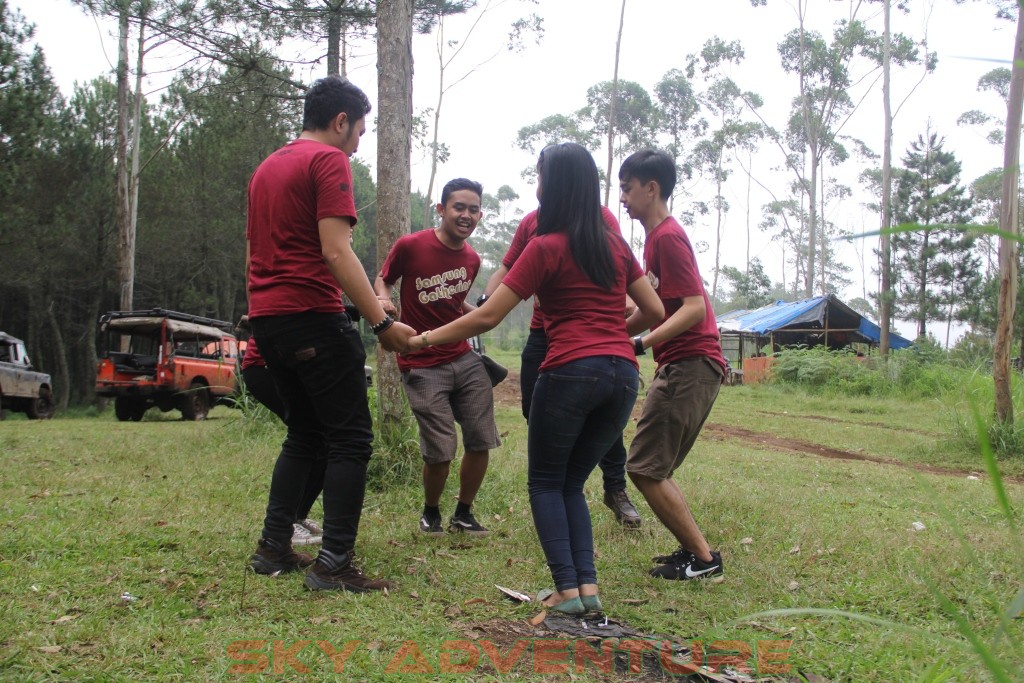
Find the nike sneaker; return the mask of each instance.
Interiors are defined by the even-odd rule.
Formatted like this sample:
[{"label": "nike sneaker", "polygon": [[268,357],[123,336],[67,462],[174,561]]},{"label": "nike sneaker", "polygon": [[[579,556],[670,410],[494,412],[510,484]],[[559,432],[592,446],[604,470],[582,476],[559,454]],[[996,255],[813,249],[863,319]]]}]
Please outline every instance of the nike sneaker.
[{"label": "nike sneaker", "polygon": [[681,561],[663,564],[650,570],[649,574],[654,577],[672,580],[711,579],[715,582],[723,581],[723,565],[719,552],[711,551],[712,559],[709,563],[702,561],[691,553]]}]

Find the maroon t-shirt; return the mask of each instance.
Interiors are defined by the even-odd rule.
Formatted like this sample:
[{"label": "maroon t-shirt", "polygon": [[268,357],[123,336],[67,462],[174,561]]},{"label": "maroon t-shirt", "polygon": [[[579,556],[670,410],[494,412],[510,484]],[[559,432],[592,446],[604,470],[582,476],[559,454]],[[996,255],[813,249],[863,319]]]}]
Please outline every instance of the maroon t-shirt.
[{"label": "maroon t-shirt", "polygon": [[[450,249],[442,243],[432,228],[401,237],[392,247],[382,267],[381,276],[385,283],[392,285],[400,279],[401,320],[419,332],[435,329],[461,317],[463,303],[480,268],[481,257],[466,243],[458,250]],[[430,346],[415,354],[397,356],[399,369],[403,372],[413,368],[432,367],[451,362],[470,350],[468,341]]]},{"label": "maroon t-shirt", "polygon": [[318,220],[330,217],[348,218],[354,225],[357,219],[352,187],[352,175],[347,155],[337,148],[312,140],[298,139],[280,148],[259,165],[249,182],[247,225],[246,234],[250,248],[249,295],[249,317],[284,315],[308,311],[334,313],[343,311],[341,289],[325,263],[320,242]]},{"label": "maroon t-shirt", "polygon": [[[665,307],[665,320],[681,308],[684,297],[703,296],[706,313],[704,320],[678,335],[653,347],[653,355],[659,366],[685,358],[704,356],[718,363],[725,370],[726,365],[723,356],[715,316],[700,275],[692,247],[686,234],[674,217],[669,216],[646,237],[644,256],[648,278]],[[651,328],[656,330],[664,320]]]},{"label": "maroon t-shirt", "polygon": [[[537,211],[536,209],[523,216],[518,226],[508,249],[502,260],[502,264],[510,270],[522,253],[530,239],[535,235],[538,226]],[[607,207],[601,206],[602,217],[609,229],[616,234],[621,234],[621,229],[616,217]],[[530,324],[530,329],[540,329],[544,327],[543,315],[538,301],[535,300],[532,318]]]},{"label": "maroon t-shirt", "polygon": [[256,341],[254,336],[250,336],[245,343],[245,349],[240,368],[244,370],[254,366],[265,366],[266,363],[258,349]]},{"label": "maroon t-shirt", "polygon": [[543,312],[545,329],[548,340],[548,351],[540,370],[549,370],[583,358],[595,356],[618,356],[636,363],[633,345],[626,332],[624,305],[628,285],[643,276],[643,271],[625,241],[620,236],[609,231],[607,236],[616,272],[615,285],[608,291],[593,283],[577,265],[570,250],[568,237],[564,232],[534,236],[502,282],[524,299],[536,294]]}]

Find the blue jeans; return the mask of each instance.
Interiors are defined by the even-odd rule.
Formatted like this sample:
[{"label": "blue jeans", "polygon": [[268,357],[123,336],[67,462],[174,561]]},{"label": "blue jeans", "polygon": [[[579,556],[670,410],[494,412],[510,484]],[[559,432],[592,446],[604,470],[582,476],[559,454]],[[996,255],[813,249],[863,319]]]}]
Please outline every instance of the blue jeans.
[{"label": "blue jeans", "polygon": [[[528,337],[521,354],[521,362],[520,379],[522,410],[525,419],[529,419],[534,390],[539,374],[539,369],[546,356],[548,345],[546,334],[542,328],[531,328]],[[627,458],[627,454],[621,433],[619,437],[599,462],[603,479],[603,487],[606,492],[613,492],[625,490],[626,486],[625,466]]]},{"label": "blue jeans", "polygon": [[582,584],[596,583],[591,518],[583,491],[584,484],[599,460],[621,435],[636,400],[638,391],[638,371],[629,360],[611,356],[596,356],[582,359],[540,374],[533,394],[528,431],[528,487],[533,518],[557,591],[574,588]]},{"label": "blue jeans", "polygon": [[326,441],[326,466],[323,485],[324,530],[322,547],[330,552],[343,553],[354,549],[364,499],[367,467],[372,451],[372,420],[367,401],[367,389],[364,371],[365,351],[360,337],[347,315],[306,312],[292,315],[252,318],[253,332],[283,404],[287,434],[273,472],[263,532],[263,537],[283,542],[291,540],[292,528],[304,489]]}]

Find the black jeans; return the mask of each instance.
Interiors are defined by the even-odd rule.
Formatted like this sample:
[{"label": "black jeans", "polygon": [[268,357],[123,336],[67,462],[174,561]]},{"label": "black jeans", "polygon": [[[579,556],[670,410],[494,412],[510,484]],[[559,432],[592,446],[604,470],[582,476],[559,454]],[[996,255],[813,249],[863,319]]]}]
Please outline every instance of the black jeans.
[{"label": "black jeans", "polygon": [[253,332],[284,406],[287,434],[273,473],[263,532],[264,537],[283,542],[290,540],[299,503],[322,444],[326,444],[326,467],[323,490],[324,524],[323,549],[341,554],[354,549],[365,491],[367,466],[372,452],[372,420],[367,401],[367,390],[364,371],[365,351],[359,335],[346,314],[301,313],[287,316],[258,317],[252,320]]},{"label": "black jeans", "polygon": [[[521,354],[521,362],[520,379],[522,411],[528,422],[535,387],[539,374],[539,369],[546,356],[548,345],[546,334],[542,328],[531,328],[525,345]],[[626,485],[625,467],[627,454],[622,435],[618,438],[599,462],[603,477],[603,488],[607,492],[625,491]]]},{"label": "black jeans", "polygon": [[[269,369],[263,365],[252,365],[241,371],[246,391],[283,421],[285,413],[284,405],[278,393]],[[312,507],[322,491],[326,465],[326,449],[322,441],[317,453],[318,456],[308,477],[296,511],[296,523],[308,518]]]}]

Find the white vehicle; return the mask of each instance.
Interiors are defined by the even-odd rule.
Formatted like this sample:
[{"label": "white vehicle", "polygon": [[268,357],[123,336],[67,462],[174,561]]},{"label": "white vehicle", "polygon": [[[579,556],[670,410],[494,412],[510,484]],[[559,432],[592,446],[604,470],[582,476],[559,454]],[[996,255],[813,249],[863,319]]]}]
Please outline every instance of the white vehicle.
[{"label": "white vehicle", "polygon": [[51,379],[49,374],[33,371],[22,340],[0,332],[0,409],[26,413],[29,419],[47,419],[53,416],[54,409]]}]

